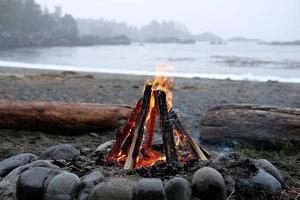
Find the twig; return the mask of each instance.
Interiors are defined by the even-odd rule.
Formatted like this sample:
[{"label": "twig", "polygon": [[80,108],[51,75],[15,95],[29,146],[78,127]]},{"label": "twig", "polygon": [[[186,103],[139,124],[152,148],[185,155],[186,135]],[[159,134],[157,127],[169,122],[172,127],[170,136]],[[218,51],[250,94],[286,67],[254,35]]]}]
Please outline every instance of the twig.
[{"label": "twig", "polygon": [[235,192],[235,187],[229,196],[228,196],[226,200],[229,200]]}]

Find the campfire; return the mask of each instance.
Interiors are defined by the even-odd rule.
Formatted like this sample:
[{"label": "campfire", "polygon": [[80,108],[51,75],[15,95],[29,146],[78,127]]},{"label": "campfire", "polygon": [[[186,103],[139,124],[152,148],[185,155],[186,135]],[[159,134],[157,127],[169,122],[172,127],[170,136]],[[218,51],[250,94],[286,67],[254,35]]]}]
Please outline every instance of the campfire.
[{"label": "campfire", "polygon": [[[170,67],[161,66],[157,66],[157,74],[154,80],[145,82],[143,95],[137,102],[123,130],[116,134],[116,142],[107,157],[107,161],[112,162],[125,169],[130,169],[151,166],[160,161],[170,164],[186,163],[187,161],[194,160],[206,160],[209,158],[209,154],[186,130],[180,121],[179,114],[173,109],[172,102],[172,94],[171,90],[174,85],[173,80],[167,76],[167,71]],[[160,129],[160,133],[163,141],[163,146],[162,150],[155,150],[151,147],[156,129]],[[158,122],[160,126],[157,126]]]}]

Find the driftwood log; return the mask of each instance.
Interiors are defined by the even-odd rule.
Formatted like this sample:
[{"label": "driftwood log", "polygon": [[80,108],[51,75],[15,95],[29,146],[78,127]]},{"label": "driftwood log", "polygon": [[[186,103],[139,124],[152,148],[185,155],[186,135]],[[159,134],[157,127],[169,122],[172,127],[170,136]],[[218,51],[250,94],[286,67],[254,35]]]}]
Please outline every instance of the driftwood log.
[{"label": "driftwood log", "polygon": [[221,106],[213,107],[206,112],[202,118],[200,124],[201,136],[203,140],[211,142],[222,141],[238,141],[246,143],[272,145],[285,144],[290,143],[300,147],[300,109],[283,108],[251,105],[223,105]]},{"label": "driftwood log", "polygon": [[131,110],[131,106],[121,105],[88,104],[84,103],[70,103],[48,102],[33,102],[11,101],[6,101],[0,100],[0,128],[3,129],[26,130],[33,131],[39,131],[53,133],[61,133],[70,134],[90,132],[117,128],[122,120],[126,120],[130,116]]}]

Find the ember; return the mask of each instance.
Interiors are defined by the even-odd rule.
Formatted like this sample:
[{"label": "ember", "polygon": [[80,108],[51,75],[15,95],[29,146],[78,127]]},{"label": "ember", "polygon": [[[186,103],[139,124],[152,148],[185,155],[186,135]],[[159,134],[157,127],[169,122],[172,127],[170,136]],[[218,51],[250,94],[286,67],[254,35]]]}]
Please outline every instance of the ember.
[{"label": "ember", "polygon": [[[107,161],[112,161],[117,165],[126,169],[130,169],[155,165],[154,164],[159,161],[164,161],[170,164],[185,163],[191,160],[205,160],[209,157],[209,153],[192,137],[188,133],[181,123],[178,114],[172,107],[172,94],[171,89],[173,85],[173,80],[167,77],[166,71],[170,67],[160,66],[157,69],[157,74],[154,81],[147,81],[145,85],[143,95],[137,102],[122,132],[118,133],[116,136],[116,143],[110,152],[107,157]],[[160,151],[152,149],[152,143],[158,117],[160,121],[160,130],[163,141],[163,149]]]}]

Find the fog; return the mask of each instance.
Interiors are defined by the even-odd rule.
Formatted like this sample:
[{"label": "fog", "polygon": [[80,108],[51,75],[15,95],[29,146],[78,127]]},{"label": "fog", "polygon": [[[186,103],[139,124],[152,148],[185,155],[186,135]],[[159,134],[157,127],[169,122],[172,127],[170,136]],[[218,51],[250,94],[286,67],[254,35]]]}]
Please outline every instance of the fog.
[{"label": "fog", "polygon": [[191,32],[196,34],[206,31],[214,33],[224,38],[240,36],[263,39],[267,41],[280,40],[296,40],[300,38],[300,1],[296,0],[236,0],[212,0],[208,1],[198,0],[187,0],[183,1],[175,0],[166,0],[162,1],[156,0],[103,0],[99,1],[91,0],[37,0],[38,3],[48,6],[50,10],[56,5],[62,5],[64,12],[72,14],[76,18],[102,18],[106,19],[126,22],[133,25],[140,26],[144,25],[155,19],[160,20],[172,20],[186,25]]}]

